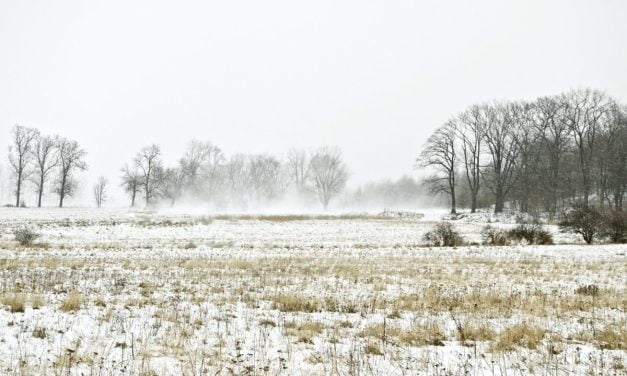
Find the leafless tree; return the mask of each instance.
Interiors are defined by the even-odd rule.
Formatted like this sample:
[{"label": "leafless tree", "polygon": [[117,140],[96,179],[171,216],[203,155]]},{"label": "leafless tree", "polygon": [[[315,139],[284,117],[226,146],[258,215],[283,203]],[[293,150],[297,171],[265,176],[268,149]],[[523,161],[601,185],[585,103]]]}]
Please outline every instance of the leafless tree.
[{"label": "leafless tree", "polygon": [[284,192],[286,188],[286,184],[287,179],[285,179],[283,166],[277,158],[269,155],[254,155],[249,158],[249,166],[248,171],[250,175],[250,184],[257,200],[271,200],[279,198]]},{"label": "leafless tree", "polygon": [[599,136],[598,150],[596,158],[595,174],[597,182],[597,195],[599,198],[599,204],[602,209],[606,202],[616,211],[622,210],[623,202],[627,186],[627,108],[612,100],[609,106],[607,114],[604,118],[601,127],[601,133]]},{"label": "leafless tree", "polygon": [[87,153],[76,141],[72,141],[64,138],[59,138],[57,143],[60,172],[56,185],[55,191],[59,196],[59,207],[63,207],[64,199],[73,195],[76,188],[76,182],[73,178],[74,171],[83,171],[87,169],[87,165],[84,159]]},{"label": "leafless tree", "polygon": [[121,185],[125,191],[130,195],[131,199],[131,207],[134,207],[137,194],[140,190],[142,180],[140,175],[136,166],[130,167],[127,163],[121,170],[121,178],[122,182]]},{"label": "leafless tree", "polygon": [[155,144],[152,144],[141,149],[141,151],[135,156],[135,164],[139,172],[141,180],[141,185],[144,191],[144,195],[146,206],[150,206],[151,203],[158,191],[163,171],[161,159],[161,150],[159,146]]},{"label": "leafless tree", "polygon": [[532,197],[539,192],[539,179],[538,172],[540,169],[540,136],[536,126],[536,108],[530,103],[520,103],[519,105],[515,105],[508,111],[514,111],[510,118],[514,123],[512,143],[513,141],[518,148],[518,157],[514,167],[515,169],[513,179],[516,183],[512,190],[516,197],[519,203],[519,208],[521,212],[530,212]]},{"label": "leafless tree", "polygon": [[229,192],[230,199],[236,205],[245,208],[248,203],[248,193],[251,189],[252,185],[249,170],[250,165],[248,156],[241,154],[235,154],[228,159],[224,167],[224,171],[226,188]]},{"label": "leafless tree", "polygon": [[58,141],[56,136],[50,136],[38,135],[34,141],[32,152],[32,158],[35,164],[34,173],[32,180],[36,187],[37,199],[37,206],[41,207],[44,188],[49,176],[59,164],[58,148],[57,147]]},{"label": "leafless tree", "polygon": [[555,214],[558,209],[558,203],[565,190],[564,184],[564,166],[565,160],[571,148],[572,143],[569,134],[569,129],[564,118],[565,104],[560,97],[541,97],[533,103],[535,120],[534,123],[539,139],[540,145],[540,149],[545,157],[545,161],[544,166],[540,168],[541,172],[546,172],[540,175],[543,188],[548,192],[548,198],[549,202],[548,207],[549,212]]},{"label": "leafless tree", "polygon": [[486,185],[494,195],[495,199],[495,205],[494,209],[495,213],[499,213],[503,211],[506,197],[513,186],[515,179],[515,168],[520,149],[518,142],[516,133],[522,125],[522,105],[518,103],[499,104],[487,106],[487,118],[486,127],[483,137],[489,156],[489,164],[482,176]]},{"label": "leafless tree", "polygon": [[176,200],[181,197],[186,176],[184,171],[179,168],[167,168],[163,170],[163,174],[159,187],[159,192],[162,197],[169,200],[171,206],[174,206]]},{"label": "leafless tree", "polygon": [[108,180],[103,176],[98,177],[96,184],[93,187],[93,191],[94,199],[96,203],[98,208],[101,208],[102,204],[108,199],[107,192]]},{"label": "leafless tree", "polygon": [[483,141],[486,123],[484,107],[477,105],[473,105],[458,116],[459,121],[458,130],[460,140],[462,160],[471,198],[471,213],[475,213],[477,208],[478,196],[481,186],[481,170],[482,172],[481,161]]},{"label": "leafless tree", "polygon": [[33,145],[39,134],[38,130],[31,128],[24,127],[19,125],[15,125],[12,132],[13,139],[12,144],[9,148],[9,162],[12,167],[16,177],[16,207],[20,206],[20,202],[22,187],[24,182],[32,172],[30,165],[32,161],[32,151]]},{"label": "leafless tree", "polygon": [[332,147],[320,147],[312,156],[310,166],[310,185],[312,190],[317,196],[326,211],[331,199],[339,193],[345,186],[348,179],[348,171],[346,166],[341,157],[341,149]]},{"label": "leafless tree", "polygon": [[302,194],[306,191],[310,170],[310,156],[306,150],[298,149],[290,149],[287,155],[286,166],[291,179],[298,193]]},{"label": "leafless tree", "polygon": [[423,167],[430,167],[435,169],[435,176],[427,180],[432,192],[437,193],[444,192],[449,195],[451,206],[451,214],[456,214],[456,194],[455,190],[456,184],[457,155],[456,154],[458,129],[457,131],[457,120],[451,119],[442,126],[437,129],[427,140],[426,145],[417,161],[418,164]]},{"label": "leafless tree", "polygon": [[587,89],[582,89],[569,92],[563,95],[563,100],[566,105],[565,118],[573,139],[576,146],[581,177],[582,186],[583,204],[587,206],[589,203],[589,198],[592,188],[592,171],[601,123],[603,117],[606,113],[608,109],[607,96],[603,93],[595,90]]},{"label": "leafless tree", "polygon": [[215,191],[219,182],[220,174],[220,170],[224,162],[224,156],[220,148],[209,142],[202,142],[194,140],[191,141],[179,163],[180,167],[180,171],[184,177],[183,183],[186,187],[194,196],[207,198],[211,196]]}]

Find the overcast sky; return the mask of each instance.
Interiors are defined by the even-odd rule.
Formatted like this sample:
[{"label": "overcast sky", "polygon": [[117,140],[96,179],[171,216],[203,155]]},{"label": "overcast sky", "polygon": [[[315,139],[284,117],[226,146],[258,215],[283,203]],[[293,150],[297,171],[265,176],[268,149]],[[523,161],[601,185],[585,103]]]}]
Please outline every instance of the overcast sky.
[{"label": "overcast sky", "polygon": [[583,86],[597,87],[625,101],[627,94],[627,1],[527,1],[369,1],[365,0],[343,1],[162,1],[152,0],[62,1],[0,0],[0,144],[7,144],[11,127],[16,123],[78,140],[89,151],[90,172],[86,180],[103,173],[117,182],[118,170],[140,147],[152,143],[160,144],[168,161],[175,162],[190,139],[210,140],[227,152],[285,152],[290,146],[309,147],[327,144],[341,146],[352,173],[352,184],[413,173],[413,162],[430,131],[470,104],[491,99],[525,99]]}]

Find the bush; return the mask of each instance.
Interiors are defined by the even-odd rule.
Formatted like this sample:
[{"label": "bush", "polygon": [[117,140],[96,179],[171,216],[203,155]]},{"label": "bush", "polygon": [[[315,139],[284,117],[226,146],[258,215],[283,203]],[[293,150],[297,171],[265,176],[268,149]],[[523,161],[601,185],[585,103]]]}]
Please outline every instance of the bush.
[{"label": "bush", "polygon": [[442,247],[450,247],[462,245],[464,244],[464,241],[460,234],[457,232],[452,224],[448,222],[439,222],[433,230],[429,231],[423,235],[423,239],[427,244],[431,246]]},{"label": "bush", "polygon": [[507,231],[501,230],[488,225],[483,228],[482,233],[483,244],[488,245],[496,246],[500,246],[509,245],[510,241],[509,235]]},{"label": "bush", "polygon": [[20,245],[24,246],[28,246],[32,245],[35,240],[40,237],[40,234],[28,227],[22,227],[13,231],[15,239]]},{"label": "bush", "polygon": [[602,223],[600,231],[600,235],[604,236],[610,239],[611,242],[616,243],[623,243],[627,242],[627,212],[611,209],[609,209],[602,214]]},{"label": "bush", "polygon": [[536,224],[519,224],[516,228],[508,230],[504,230],[487,226],[483,228],[482,233],[483,245],[500,246],[510,245],[513,242],[519,242],[523,241],[528,244],[545,245],[549,245],[554,244],[552,234],[544,229],[542,225]]},{"label": "bush", "polygon": [[545,245],[549,245],[553,244],[553,239],[551,233],[545,230],[541,225],[537,224],[521,224],[516,227],[517,228],[511,229],[508,233],[510,240],[521,242],[519,241],[525,240],[528,244]]},{"label": "bush", "polygon": [[576,203],[563,217],[560,223],[560,227],[564,229],[581,235],[587,244],[591,244],[596,236],[599,232],[602,226],[602,214],[594,207],[589,205],[585,205],[581,203]]}]

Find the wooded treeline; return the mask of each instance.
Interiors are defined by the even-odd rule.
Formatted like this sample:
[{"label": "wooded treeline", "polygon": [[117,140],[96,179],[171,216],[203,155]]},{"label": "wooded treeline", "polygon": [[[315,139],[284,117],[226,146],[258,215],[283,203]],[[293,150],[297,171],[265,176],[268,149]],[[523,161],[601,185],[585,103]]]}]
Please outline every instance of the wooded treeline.
[{"label": "wooded treeline", "polygon": [[456,213],[460,195],[473,213],[480,207],[493,207],[496,213],[501,212],[508,206],[523,212],[544,212],[554,215],[576,202],[619,210],[623,209],[627,187],[627,107],[602,91],[590,89],[577,89],[558,95],[538,98],[532,101],[496,102],[473,105],[447,121],[431,135],[417,161],[420,166],[428,168],[433,175],[427,180],[432,192],[446,193],[450,200],[452,213]]}]

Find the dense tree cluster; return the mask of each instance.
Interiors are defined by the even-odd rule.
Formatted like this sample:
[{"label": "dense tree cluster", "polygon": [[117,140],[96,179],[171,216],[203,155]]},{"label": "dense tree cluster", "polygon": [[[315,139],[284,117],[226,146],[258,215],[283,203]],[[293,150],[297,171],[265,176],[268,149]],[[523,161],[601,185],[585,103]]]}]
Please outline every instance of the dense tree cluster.
[{"label": "dense tree cluster", "polygon": [[580,89],[554,96],[544,97],[528,102],[497,102],[474,105],[449,120],[432,134],[417,161],[420,166],[427,167],[434,175],[428,181],[433,191],[446,193],[450,199],[452,214],[456,211],[457,195],[461,187],[472,213],[480,206],[482,197],[488,196],[495,212],[502,212],[507,204],[523,212],[540,211],[555,214],[579,201],[586,206],[592,202],[598,206],[619,210],[623,209],[627,182],[627,107],[600,90]]}]

